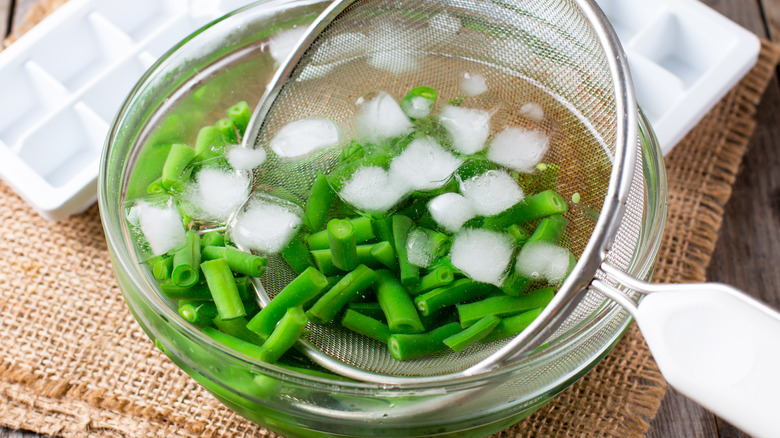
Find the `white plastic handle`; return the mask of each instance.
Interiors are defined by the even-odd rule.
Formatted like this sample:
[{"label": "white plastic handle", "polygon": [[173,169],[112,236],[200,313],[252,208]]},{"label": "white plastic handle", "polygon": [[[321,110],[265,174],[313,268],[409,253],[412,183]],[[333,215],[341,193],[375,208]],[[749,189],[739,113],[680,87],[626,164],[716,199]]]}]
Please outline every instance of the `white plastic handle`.
[{"label": "white plastic handle", "polygon": [[708,289],[683,287],[675,291],[650,293],[640,303],[634,315],[653,355],[667,381],[679,391],[751,435],[758,437],[780,437],[780,313],[725,285],[707,284]]}]

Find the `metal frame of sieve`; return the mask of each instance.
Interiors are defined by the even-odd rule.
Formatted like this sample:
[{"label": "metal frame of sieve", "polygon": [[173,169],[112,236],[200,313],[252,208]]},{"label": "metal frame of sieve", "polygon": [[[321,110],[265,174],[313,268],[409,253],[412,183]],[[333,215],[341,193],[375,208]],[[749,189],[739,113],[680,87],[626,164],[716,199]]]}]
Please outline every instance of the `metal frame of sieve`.
[{"label": "metal frame of sieve", "polygon": [[[615,120],[610,173],[609,182],[597,220],[575,267],[552,301],[541,314],[524,332],[474,363],[457,370],[431,375],[396,375],[368,370],[345,362],[323,351],[308,340],[301,341],[308,356],[314,361],[336,373],[355,379],[384,384],[413,384],[446,381],[458,376],[479,374],[508,365],[558,335],[567,319],[578,312],[583,300],[596,300],[588,304],[590,313],[596,312],[603,302],[603,296],[594,297],[587,292],[594,277],[603,276],[599,269],[603,262],[617,251],[621,257],[630,256],[634,249],[631,241],[621,242],[621,227],[630,228],[627,233],[632,236],[636,234],[636,221],[627,216],[642,214],[642,172],[638,155],[638,112],[627,61],[615,33],[604,14],[592,0],[557,1],[556,6],[577,7],[600,45],[609,74]],[[299,71],[300,62],[320,36],[334,21],[343,18],[340,14],[349,14],[353,5],[371,4],[373,0],[343,0],[332,3],[310,27],[306,37],[297,44],[270,83],[251,120],[244,141],[244,147],[252,147],[262,139],[265,122],[293,76]],[[432,0],[423,2],[432,6],[454,4],[464,7],[482,2],[470,0]],[[541,3],[530,1],[509,0],[486,2],[505,7],[519,7],[526,3]],[[258,280],[261,305],[267,303],[269,299]]]}]

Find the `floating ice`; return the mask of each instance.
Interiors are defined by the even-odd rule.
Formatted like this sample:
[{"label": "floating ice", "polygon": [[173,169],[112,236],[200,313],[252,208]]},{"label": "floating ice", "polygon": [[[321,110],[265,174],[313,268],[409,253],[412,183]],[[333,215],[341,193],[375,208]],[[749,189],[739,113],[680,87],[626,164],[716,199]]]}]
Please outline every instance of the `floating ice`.
[{"label": "floating ice", "polygon": [[542,107],[538,103],[534,103],[530,102],[522,105],[519,111],[520,115],[537,122],[542,121],[544,117],[544,111]]},{"label": "floating ice", "polygon": [[557,283],[563,280],[569,272],[570,265],[573,259],[571,253],[563,247],[545,242],[536,241],[525,244],[522,248],[516,259],[516,263],[515,268],[517,272],[530,279],[545,279],[552,283]]},{"label": "floating ice", "polygon": [[412,140],[400,155],[393,159],[390,165],[390,172],[393,178],[402,181],[413,190],[429,190],[441,187],[449,180],[452,174],[462,164],[461,160],[442,147],[433,139],[429,137]]},{"label": "floating ice", "polygon": [[419,63],[414,54],[408,51],[394,50],[386,50],[373,53],[368,62],[372,67],[392,73],[399,74],[414,71],[419,69]]},{"label": "floating ice", "polygon": [[380,92],[376,97],[362,104],[358,113],[355,119],[355,126],[358,138],[373,143],[380,143],[385,140],[401,136],[410,132],[413,128],[413,124],[404,113],[396,101],[388,94],[384,92]]},{"label": "floating ice", "polygon": [[136,221],[154,256],[165,254],[172,250],[182,247],[186,242],[186,232],[182,222],[181,216],[177,207],[171,204],[164,206],[154,205],[142,200],[136,203],[131,209],[128,215],[132,217],[131,223]]},{"label": "floating ice", "polygon": [[367,45],[370,55],[368,63],[375,68],[396,74],[414,71],[419,68],[419,63],[414,53],[425,45],[420,31],[401,27],[384,19],[378,19],[371,23],[371,36],[368,40]]},{"label": "floating ice", "polygon": [[194,175],[194,183],[185,190],[185,198],[198,210],[192,214],[199,219],[224,221],[242,205],[248,197],[250,188],[250,180],[248,174],[240,174],[224,170],[211,168],[204,168]]},{"label": "floating ice", "polygon": [[385,212],[398,203],[408,192],[409,188],[399,180],[392,178],[389,172],[379,167],[373,166],[366,166],[357,170],[342,188],[340,195],[344,200],[358,210],[369,212]]},{"label": "floating ice", "polygon": [[501,170],[490,170],[482,174],[461,182],[461,192],[465,198],[469,200],[472,206],[477,213],[484,216],[492,216],[502,212],[522,200],[524,196],[523,192],[514,178],[505,171]]},{"label": "floating ice", "polygon": [[483,110],[465,108],[448,105],[443,108],[439,116],[441,124],[449,132],[452,142],[452,146],[458,151],[465,154],[469,154],[477,152],[484,148],[490,129],[490,117],[489,113]]},{"label": "floating ice", "polygon": [[283,61],[291,52],[294,47],[304,35],[307,29],[307,26],[301,26],[277,33],[269,39],[268,45],[269,51],[273,59],[278,63]]},{"label": "floating ice", "polygon": [[416,96],[410,99],[402,101],[400,105],[402,110],[409,118],[416,119],[427,117],[431,112],[435,102],[422,96]]},{"label": "floating ice", "polygon": [[466,229],[461,231],[454,237],[451,250],[450,257],[452,264],[475,281],[493,284],[497,286],[501,285],[512,257],[514,246],[512,237],[505,233],[496,232],[483,229]]},{"label": "floating ice", "polygon": [[434,251],[432,239],[425,231],[418,229],[414,229],[409,233],[406,246],[407,252],[407,259],[412,264],[424,268],[429,266],[434,257]]},{"label": "floating ice", "polygon": [[498,164],[502,165],[519,172],[529,173],[533,171],[535,166],[541,161],[548,149],[549,145],[549,139],[543,132],[516,127],[507,127],[503,131],[496,135],[491,142],[487,152],[488,159]]},{"label": "floating ice", "polygon": [[457,193],[444,193],[432,199],[428,205],[428,209],[436,223],[450,233],[458,232],[463,224],[477,215],[469,200]]},{"label": "floating ice", "polygon": [[286,247],[302,222],[300,213],[295,206],[285,204],[281,201],[276,203],[263,199],[253,199],[246,208],[239,213],[229,230],[230,236],[238,246],[264,253],[277,253]]},{"label": "floating ice", "polygon": [[481,74],[475,74],[465,73],[461,81],[460,85],[461,89],[466,96],[476,96],[483,93],[487,91],[488,89],[485,79]]},{"label": "floating ice", "polygon": [[253,169],[261,165],[265,160],[267,155],[264,149],[260,148],[246,148],[238,146],[231,148],[228,152],[228,162],[230,166],[237,170],[248,170]]},{"label": "floating ice", "polygon": [[340,129],[331,121],[324,118],[313,118],[309,119],[304,119],[288,123],[280,129],[269,143],[272,150],[278,155],[282,157],[291,158],[301,157],[322,149],[336,145],[340,142]]}]

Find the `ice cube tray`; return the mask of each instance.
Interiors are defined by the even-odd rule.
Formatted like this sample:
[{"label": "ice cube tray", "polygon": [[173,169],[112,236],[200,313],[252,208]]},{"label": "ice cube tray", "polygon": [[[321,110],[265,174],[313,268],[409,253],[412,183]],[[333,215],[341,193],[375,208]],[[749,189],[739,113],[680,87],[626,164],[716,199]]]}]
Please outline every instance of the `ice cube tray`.
[{"label": "ice cube tray", "polygon": [[[121,102],[142,73],[174,44],[204,24],[251,1],[242,0],[71,0],[20,39],[0,55],[0,177],[45,218],[57,220],[81,211],[95,202],[99,154],[110,123]],[[759,50],[759,43],[756,37],[695,0],[597,0],[614,25],[629,57],[639,102],[649,117],[664,151],[668,152],[682,137],[754,64]]]}]

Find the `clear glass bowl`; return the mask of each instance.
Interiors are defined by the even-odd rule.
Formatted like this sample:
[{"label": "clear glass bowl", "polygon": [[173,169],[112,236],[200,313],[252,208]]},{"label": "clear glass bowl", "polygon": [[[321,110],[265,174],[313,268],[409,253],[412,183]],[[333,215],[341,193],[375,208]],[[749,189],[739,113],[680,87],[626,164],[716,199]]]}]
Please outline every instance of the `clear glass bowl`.
[{"label": "clear glass bowl", "polygon": [[[259,362],[218,344],[181,318],[174,308],[156,291],[147,271],[139,263],[132,236],[124,218],[123,200],[133,197],[136,186],[131,175],[139,154],[154,154],[155,146],[166,142],[194,140],[198,128],[221,119],[224,109],[238,101],[257,102],[274,68],[274,61],[263,48],[269,37],[283,30],[308,23],[328,4],[324,1],[261,1],[204,27],[168,53],[152,67],[132,91],[112,124],[101,164],[99,183],[100,211],[116,275],[127,304],[144,331],[170,359],[233,410],[252,421],[286,436],[379,436],[390,437],[445,436],[484,436],[501,430],[525,418],[586,373],[612,349],[631,322],[626,313],[614,304],[605,304],[584,321],[534,353],[521,357],[517,362],[485,375],[454,379],[443,383],[388,386],[318,377]],[[666,208],[665,174],[659,148],[646,119],[642,116],[640,129],[645,191],[642,229],[628,274],[645,279],[650,277],[665,220]]]}]

